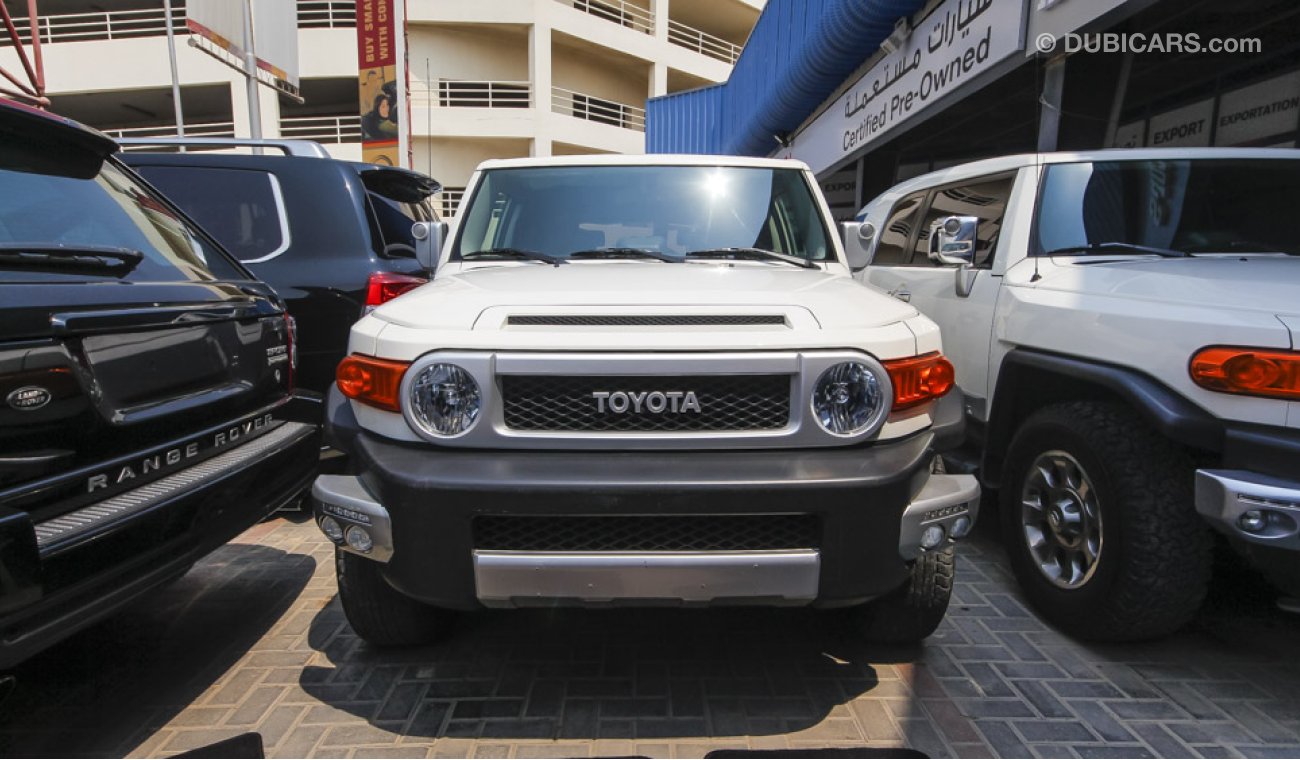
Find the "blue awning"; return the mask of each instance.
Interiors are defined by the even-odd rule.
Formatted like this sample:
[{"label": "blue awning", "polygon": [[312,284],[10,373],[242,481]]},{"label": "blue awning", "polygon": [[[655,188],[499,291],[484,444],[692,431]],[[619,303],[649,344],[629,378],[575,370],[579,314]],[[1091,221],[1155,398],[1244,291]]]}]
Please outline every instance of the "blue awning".
[{"label": "blue awning", "polygon": [[726,84],[653,99],[648,103],[646,149],[652,153],[693,153],[765,156],[776,148],[775,135],[789,133],[802,124],[845,79],[879,48],[880,43],[891,33],[897,19],[914,14],[923,4],[923,0],[769,0]]}]

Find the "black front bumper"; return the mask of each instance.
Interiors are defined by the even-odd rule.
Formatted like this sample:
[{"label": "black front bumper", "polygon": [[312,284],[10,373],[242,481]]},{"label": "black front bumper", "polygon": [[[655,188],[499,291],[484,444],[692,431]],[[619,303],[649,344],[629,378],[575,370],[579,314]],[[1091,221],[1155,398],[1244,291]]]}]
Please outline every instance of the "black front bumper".
[{"label": "black front bumper", "polygon": [[384,575],[393,587],[407,595],[441,607],[467,609],[480,607],[475,574],[475,518],[491,516],[583,516],[814,515],[820,564],[816,604],[827,606],[855,604],[886,593],[903,583],[910,569],[899,550],[905,512],[929,480],[937,440],[946,446],[960,439],[960,401],[954,397],[939,417],[945,424],[900,441],[843,449],[756,451],[545,452],[453,450],[392,442],[355,429],[346,406],[334,408],[331,443],[348,447],[362,499],[380,506],[391,525],[391,557],[385,552]]},{"label": "black front bumper", "polygon": [[[267,411],[278,422],[263,434],[190,467],[171,472],[124,496],[150,493],[144,487],[162,491],[174,474],[176,489],[145,503],[59,541],[38,541],[37,527],[26,512],[0,506],[0,669],[11,667],[125,606],[144,593],[184,572],[189,566],[301,494],[315,477],[321,431],[311,422],[320,406],[291,403]],[[190,475],[193,483],[178,479]]]}]

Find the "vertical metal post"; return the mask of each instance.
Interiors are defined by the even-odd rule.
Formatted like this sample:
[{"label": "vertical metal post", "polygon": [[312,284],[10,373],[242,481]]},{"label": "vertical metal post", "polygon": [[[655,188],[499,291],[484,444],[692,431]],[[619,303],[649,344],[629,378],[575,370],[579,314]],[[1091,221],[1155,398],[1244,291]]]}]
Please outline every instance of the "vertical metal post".
[{"label": "vertical metal post", "polygon": [[1043,89],[1040,98],[1040,127],[1038,145],[1038,152],[1052,152],[1057,150],[1058,146],[1066,66],[1066,56],[1061,56],[1046,63]]},{"label": "vertical metal post", "polygon": [[178,137],[184,137],[184,121],[175,45],[173,25],[173,12],[171,0],[165,0],[164,5],[167,43],[168,47],[175,118]]},{"label": "vertical metal post", "polygon": [[1121,64],[1121,69],[1108,122],[1105,143],[1100,147],[1107,148],[1115,147],[1120,120],[1130,81],[1134,59],[1134,55],[1131,51],[1125,54]]},{"label": "vertical metal post", "polygon": [[245,74],[247,78],[247,88],[249,104],[250,134],[251,139],[262,139],[262,134],[257,72],[257,62],[254,47],[251,0],[244,0],[243,35],[243,43]]}]

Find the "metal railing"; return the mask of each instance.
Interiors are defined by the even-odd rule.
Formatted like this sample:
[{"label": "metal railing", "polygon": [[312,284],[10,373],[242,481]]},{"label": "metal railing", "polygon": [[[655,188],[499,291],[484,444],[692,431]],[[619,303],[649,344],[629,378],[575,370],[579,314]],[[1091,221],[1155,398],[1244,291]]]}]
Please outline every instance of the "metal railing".
[{"label": "metal railing", "polygon": [[[161,3],[157,7],[149,8],[38,15],[37,23],[42,43],[124,39],[165,35],[166,31],[166,15]],[[299,28],[355,28],[356,9],[355,0],[298,0]],[[183,0],[173,2],[173,31],[182,34],[187,34],[185,6]],[[26,18],[16,21],[20,40],[25,44],[30,44],[30,29],[22,25]],[[5,35],[0,41],[0,46],[11,45]]]},{"label": "metal railing", "polygon": [[449,187],[443,187],[440,191],[438,198],[438,202],[440,205],[438,209],[439,214],[442,218],[447,219],[454,217],[463,198],[466,188],[462,187],[451,188]]},{"label": "metal railing", "polygon": [[432,87],[413,92],[414,100],[424,99],[429,105],[454,108],[528,108],[532,106],[532,85],[526,81],[455,80],[441,79]]},{"label": "metal railing", "polygon": [[361,120],[359,115],[281,117],[279,124],[281,138],[311,140],[326,144],[359,143],[361,139]]},{"label": "metal railing", "polygon": [[[113,138],[130,138],[175,137],[177,132],[175,125],[126,127],[102,129],[104,133]],[[185,123],[185,137],[235,137],[235,130],[233,121]],[[157,150],[148,146],[124,146],[123,150]]]},{"label": "metal railing", "polygon": [[668,23],[668,38],[670,42],[721,61],[731,64],[735,64],[744,46],[736,44],[722,38],[694,28],[675,20],[670,19]]},{"label": "metal railing", "polygon": [[[164,35],[166,31],[166,15],[162,6],[154,8],[45,15],[38,16],[37,23],[42,43],[73,41],[121,39]],[[173,7],[173,30],[179,33],[186,33],[184,4],[178,1]],[[31,41],[30,28],[19,26],[19,39],[26,45]],[[3,44],[9,44],[6,37]]]},{"label": "metal railing", "polygon": [[356,7],[355,0],[298,0],[298,28],[355,28],[356,16]]},{"label": "metal railing", "polygon": [[646,112],[643,108],[585,94],[559,87],[552,87],[552,108],[553,112],[633,130],[644,131]]},{"label": "metal railing", "polygon": [[655,27],[653,12],[648,9],[624,0],[557,0],[575,9],[620,25],[653,36]]}]

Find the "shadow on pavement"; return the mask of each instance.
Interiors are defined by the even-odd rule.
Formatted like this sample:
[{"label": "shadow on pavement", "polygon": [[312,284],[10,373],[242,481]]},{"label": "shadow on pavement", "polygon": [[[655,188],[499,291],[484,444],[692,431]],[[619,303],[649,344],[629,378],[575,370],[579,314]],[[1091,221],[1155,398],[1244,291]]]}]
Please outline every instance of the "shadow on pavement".
[{"label": "shadow on pavement", "polygon": [[873,688],[885,688],[901,696],[907,692],[890,665],[868,664],[910,661],[921,655],[920,647],[894,651],[858,642],[838,615],[810,610],[746,608],[699,610],[661,609],[588,610],[582,609],[491,611],[463,615],[451,639],[438,645],[404,650],[376,650],[358,639],[347,625],[337,599],[317,614],[309,632],[310,645],[324,654],[331,665],[306,667],[300,686],[316,698],[386,731],[413,737],[614,739],[785,734],[817,726],[834,710]]},{"label": "shadow on pavement", "polygon": [[164,724],[188,706],[258,642],[289,607],[313,575],[313,558],[259,545],[229,544],[195,565],[186,575],[141,599],[109,619],[82,632],[20,665],[12,674],[18,679],[15,690],[0,708],[0,745],[3,756],[114,756],[130,752],[141,732]]}]

